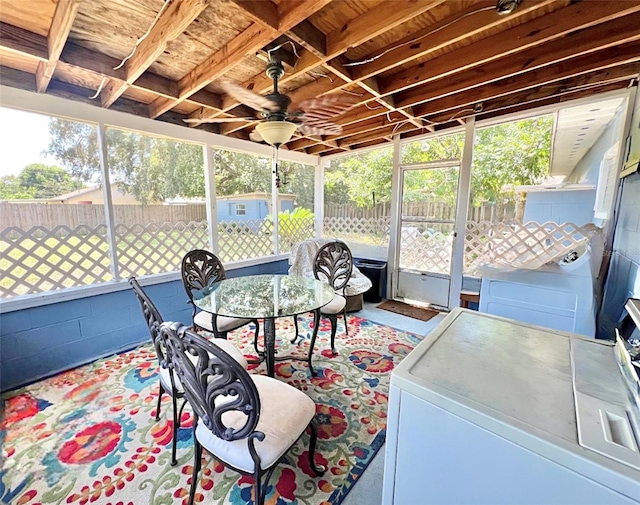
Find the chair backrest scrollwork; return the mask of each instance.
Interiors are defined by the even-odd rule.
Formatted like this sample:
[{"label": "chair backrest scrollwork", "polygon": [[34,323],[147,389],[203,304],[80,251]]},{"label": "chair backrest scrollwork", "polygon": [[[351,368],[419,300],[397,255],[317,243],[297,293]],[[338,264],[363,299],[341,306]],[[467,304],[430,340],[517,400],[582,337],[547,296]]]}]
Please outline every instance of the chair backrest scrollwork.
[{"label": "chair backrest scrollwork", "polygon": [[193,300],[194,293],[214,283],[225,279],[226,275],[224,267],[219,258],[209,251],[199,249],[188,252],[183,258],[181,268],[182,278],[185,289],[191,301]]},{"label": "chair backrest scrollwork", "polygon": [[128,280],[140,304],[144,318],[147,324],[152,342],[156,352],[160,366],[164,368],[168,368],[163,341],[160,337],[160,326],[164,322],[157,308],[142,288],[135,277],[131,276]]},{"label": "chair backrest scrollwork", "polygon": [[[183,386],[185,395],[195,414],[213,434],[222,439],[228,441],[250,438],[263,439],[264,435],[256,430],[261,408],[259,395],[256,387],[249,375],[240,364],[221,349],[180,323],[171,323],[167,322],[161,325],[161,337],[164,341],[172,368]],[[243,415],[223,416],[233,411],[238,412]],[[232,419],[230,426],[224,423]]]},{"label": "chair backrest scrollwork", "polygon": [[315,255],[313,268],[315,279],[322,280],[321,276],[325,278],[335,291],[344,290],[348,283],[352,273],[353,267],[353,259],[351,251],[344,242],[336,240],[328,243],[321,247]]}]

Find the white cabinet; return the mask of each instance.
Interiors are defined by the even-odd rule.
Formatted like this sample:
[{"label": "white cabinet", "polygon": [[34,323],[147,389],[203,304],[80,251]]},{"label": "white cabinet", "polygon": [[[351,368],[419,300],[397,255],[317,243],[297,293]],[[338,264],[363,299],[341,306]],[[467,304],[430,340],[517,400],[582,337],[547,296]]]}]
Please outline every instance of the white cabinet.
[{"label": "white cabinet", "polygon": [[[581,446],[578,441],[579,421],[576,417],[574,386],[576,375],[572,361],[578,362],[580,390],[614,403],[622,409],[628,408],[624,385],[619,377],[611,346],[577,336],[461,309],[455,309],[393,372],[391,382],[383,493],[383,505],[540,504],[640,504],[640,469],[620,462]],[[591,356],[573,356],[573,351],[589,346],[585,354],[597,354],[598,369],[605,362],[604,370],[594,372]]]}]

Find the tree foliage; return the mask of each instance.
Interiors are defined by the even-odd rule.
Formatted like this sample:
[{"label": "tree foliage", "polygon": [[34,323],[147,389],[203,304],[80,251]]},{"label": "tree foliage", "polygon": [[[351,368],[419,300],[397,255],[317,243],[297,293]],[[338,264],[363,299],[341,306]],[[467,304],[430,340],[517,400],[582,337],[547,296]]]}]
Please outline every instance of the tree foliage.
[{"label": "tree foliage", "polygon": [[[202,147],[109,127],[107,131],[108,161],[112,180],[124,191],[133,194],[140,202],[149,203],[176,197],[205,197]],[[552,118],[547,116],[480,129],[476,134],[471,188],[474,204],[485,202],[499,202],[512,197],[508,187],[538,183],[548,172],[550,155]],[[325,203],[330,204],[354,204],[360,207],[371,207],[376,203],[389,202],[391,198],[392,148],[388,147],[334,160],[325,175]],[[98,156],[96,127],[82,123],[54,118],[49,123],[51,138],[47,152],[57,158],[72,177],[87,182],[100,182],[100,166]],[[218,196],[255,192],[271,192],[271,158],[222,150],[216,150],[216,184]],[[430,198],[453,203],[457,184],[457,169],[421,170],[407,176],[406,200]],[[464,140],[462,132],[404,144],[401,155],[404,164],[461,158]],[[313,208],[314,184],[314,171],[312,167],[281,161],[279,165],[281,180],[286,183],[280,191],[296,194],[296,206]],[[4,181],[4,191],[15,192],[16,182],[8,179]]]},{"label": "tree foliage", "polygon": [[[485,202],[495,203],[513,197],[513,186],[539,183],[547,174],[550,162],[552,117],[547,116],[503,124],[478,130],[476,134],[471,184],[471,191],[474,204]],[[325,176],[325,200],[327,204],[339,204],[352,203],[361,207],[371,207],[374,202],[387,202],[391,199],[392,148],[383,148],[364,153],[334,160]],[[458,181],[458,169],[447,168],[439,170],[423,170],[406,172],[404,201],[414,201],[429,198],[446,203],[454,203]],[[458,133],[405,144],[402,149],[402,163],[407,164],[456,159],[461,159],[464,145],[464,134]]]},{"label": "tree foliage", "polygon": [[82,188],[82,183],[74,179],[63,169],[57,166],[51,166],[37,163],[28,165],[22,170],[18,176],[7,176],[0,178],[0,199],[12,200],[17,199],[47,199],[56,197],[73,191]]},{"label": "tree foliage", "polygon": [[[122,191],[133,194],[138,201],[145,204],[177,197],[204,197],[204,185],[203,154],[201,146],[151,136],[113,128],[107,128],[107,157],[111,179]],[[60,161],[71,175],[85,182],[100,183],[101,175],[97,143],[97,129],[91,125],[52,117],[49,123],[50,140],[47,152]]]}]

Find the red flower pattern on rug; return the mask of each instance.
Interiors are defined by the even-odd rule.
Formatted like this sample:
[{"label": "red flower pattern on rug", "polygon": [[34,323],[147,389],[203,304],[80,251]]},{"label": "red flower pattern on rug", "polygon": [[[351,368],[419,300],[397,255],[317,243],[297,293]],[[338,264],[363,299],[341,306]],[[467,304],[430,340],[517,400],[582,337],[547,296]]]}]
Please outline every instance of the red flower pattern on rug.
[{"label": "red flower pattern on rug", "polygon": [[[163,395],[160,420],[155,422],[158,388],[156,355],[150,344],[132,351],[98,361],[8,394],[0,437],[4,437],[5,465],[0,474],[0,502],[25,505],[70,504],[75,505],[96,504],[109,505],[187,503],[193,468],[192,417],[190,407],[185,408],[178,433],[178,466],[170,466],[170,450],[173,425],[170,396]],[[330,352],[328,324],[321,323],[314,356],[314,367],[319,374],[312,378],[304,361],[290,360],[276,364],[276,377],[305,392],[316,402],[316,421],[318,436],[316,462],[328,468],[323,477],[314,477],[308,462],[309,435],[304,434],[276,469],[266,489],[266,503],[270,505],[300,505],[339,504],[384,442],[389,373],[420,340],[418,336],[375,324],[359,317],[349,316],[349,337],[339,329],[336,338],[337,356]],[[194,503],[253,504],[252,477],[242,476],[215,461],[205,452]],[[284,318],[277,323],[279,353],[305,357],[309,348],[309,337],[289,345],[294,331],[293,325]],[[230,339],[249,356],[253,353],[253,335],[248,327],[229,334]],[[311,318],[300,317],[301,335],[311,335]],[[265,373],[264,365],[251,368],[250,373]]]}]

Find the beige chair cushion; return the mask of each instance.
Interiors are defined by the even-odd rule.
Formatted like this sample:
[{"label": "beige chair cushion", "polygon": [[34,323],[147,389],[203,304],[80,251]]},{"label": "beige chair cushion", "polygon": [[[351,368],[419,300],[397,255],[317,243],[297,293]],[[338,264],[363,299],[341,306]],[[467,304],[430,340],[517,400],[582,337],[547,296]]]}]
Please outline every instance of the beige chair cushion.
[{"label": "beige chair cushion", "polygon": [[[217,325],[218,331],[223,333],[234,330],[251,322],[251,319],[235,318],[223,316],[217,316]],[[197,313],[194,319],[194,324],[209,331],[213,331],[211,320],[211,314],[207,312],[202,311]]]},{"label": "beige chair cushion", "polygon": [[[210,338],[209,341],[220,348],[241,365],[246,371],[248,364],[244,356],[237,348],[234,344],[223,338]],[[161,384],[170,395],[172,390],[169,370],[161,367],[159,372]],[[174,375],[174,380],[176,388],[179,393],[184,392],[183,387],[179,379],[175,373]],[[187,357],[195,364],[198,358],[187,353]]]},{"label": "beige chair cushion", "polygon": [[[251,375],[260,396],[261,410],[256,430],[266,434],[263,442],[255,440],[255,447],[261,461],[261,467],[265,469],[273,465],[301,435],[315,415],[315,404],[307,395],[294,387],[275,379],[260,375]],[[196,429],[196,436],[201,445],[218,459],[237,469],[250,473],[254,473],[254,463],[250,455],[247,438],[228,442],[216,436],[200,421]],[[230,411],[223,414],[222,419],[225,425],[240,428],[246,421],[246,416],[239,411]]]},{"label": "beige chair cushion", "polygon": [[341,313],[346,305],[346,300],[343,296],[336,294],[330,303],[320,308],[321,314],[337,314]]}]

